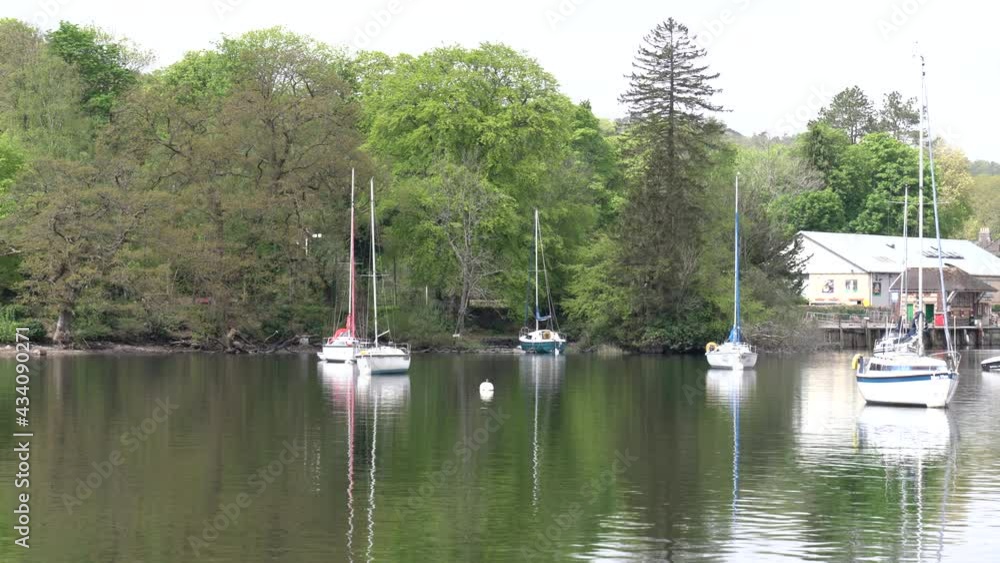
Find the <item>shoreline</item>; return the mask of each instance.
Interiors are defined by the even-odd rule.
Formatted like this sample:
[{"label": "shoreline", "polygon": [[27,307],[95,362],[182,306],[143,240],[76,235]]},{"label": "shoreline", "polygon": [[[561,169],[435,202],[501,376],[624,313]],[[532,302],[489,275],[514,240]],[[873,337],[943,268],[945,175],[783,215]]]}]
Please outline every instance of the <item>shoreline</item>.
[{"label": "shoreline", "polygon": [[[99,342],[87,348],[62,347],[50,344],[31,344],[30,353],[33,357],[102,355],[111,356],[124,356],[129,355],[140,356],[190,354],[194,353],[243,356],[291,355],[314,354],[321,349],[321,345],[296,345],[272,352],[262,353],[235,353],[218,350],[161,344],[128,344]],[[411,352],[415,355],[430,354],[440,354],[509,355],[519,355],[524,353],[515,347],[484,346],[482,347],[432,347],[415,349]],[[16,356],[18,352],[13,344],[0,345],[0,358]]]},{"label": "shoreline", "polygon": [[[223,350],[189,347],[166,344],[126,344],[110,342],[97,342],[86,348],[61,347],[50,344],[31,344],[31,357],[64,356],[150,356],[188,354],[203,354],[245,356],[290,355],[314,354],[320,350],[321,345],[297,345],[270,352],[249,353],[245,352],[228,352]],[[525,355],[517,346],[498,346],[494,344],[477,346],[445,346],[413,348],[412,353],[417,356],[431,354],[466,355]],[[662,355],[669,356],[699,354],[701,351],[667,353],[632,351],[609,345],[599,345],[583,349],[572,344],[565,354],[586,354],[600,356]],[[0,348],[0,358],[13,357],[18,353],[13,344],[2,344]],[[779,351],[769,351],[770,355],[781,356],[803,352]],[[835,347],[815,349],[809,352],[830,352],[839,350]],[[843,348],[843,352],[855,351],[864,353],[865,349]],[[968,349],[971,350],[992,350],[992,348]]]}]

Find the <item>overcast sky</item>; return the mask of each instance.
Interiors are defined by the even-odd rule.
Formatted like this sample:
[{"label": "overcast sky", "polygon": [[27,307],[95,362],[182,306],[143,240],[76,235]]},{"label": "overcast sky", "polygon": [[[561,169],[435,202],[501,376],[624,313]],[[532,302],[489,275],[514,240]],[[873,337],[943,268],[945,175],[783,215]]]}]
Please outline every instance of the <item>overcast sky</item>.
[{"label": "overcast sky", "polygon": [[501,41],[534,57],[560,81],[563,91],[577,101],[589,99],[598,115],[611,118],[625,114],[618,100],[640,39],[658,22],[672,16],[699,34],[708,50],[710,68],[722,74],[717,85],[724,90],[717,100],[731,111],[723,117],[732,128],[746,135],[763,131],[778,134],[798,131],[835,92],[857,83],[876,101],[893,89],[912,97],[919,94],[919,70],[913,55],[916,40],[928,61],[931,121],[934,133],[963,148],[970,158],[1000,161],[1000,43],[997,39],[998,3],[966,0],[843,0],[822,2],[793,0],[716,0],[683,2],[658,0],[511,0],[490,3],[471,0],[357,0],[350,2],[227,0],[114,1],[110,0],[4,0],[0,15],[17,17],[49,30],[61,19],[79,23],[94,23],[118,35],[125,35],[154,52],[160,67],[172,63],[186,51],[207,48],[221,36],[279,24],[331,44],[396,53],[417,53],[446,44],[473,46],[485,41]]}]

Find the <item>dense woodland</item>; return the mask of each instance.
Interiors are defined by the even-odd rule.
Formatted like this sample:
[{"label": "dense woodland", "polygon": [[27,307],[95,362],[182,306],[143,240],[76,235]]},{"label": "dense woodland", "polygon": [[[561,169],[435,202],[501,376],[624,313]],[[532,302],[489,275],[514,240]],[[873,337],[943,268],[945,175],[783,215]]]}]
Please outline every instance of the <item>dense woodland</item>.
[{"label": "dense woodland", "polygon": [[[154,57],[131,41],[67,22],[48,33],[9,18],[0,24],[0,339],[10,340],[13,325],[27,325],[58,344],[83,345],[97,341],[172,342],[212,348],[233,348],[235,338],[265,346],[303,335],[329,335],[346,311],[351,169],[358,177],[359,241],[369,240],[367,182],[374,177],[377,204],[378,282],[394,337],[437,347],[516,330],[524,317],[534,209],[539,209],[555,313],[570,338],[585,345],[608,343],[649,351],[688,350],[724,336],[732,307],[732,179],[740,173],[743,222],[744,308],[750,336],[773,337],[781,320],[794,317],[799,280],[793,234],[802,229],[900,234],[904,188],[917,188],[917,101],[894,91],[877,102],[856,86],[843,90],[795,137],[742,136],[724,126],[725,109],[714,100],[716,77],[687,28],[671,19],[656,26],[644,39],[622,99],[628,116],[615,122],[595,116],[587,102],[575,103],[560,91],[558,81],[527,55],[503,44],[443,47],[421,54],[350,53],[278,27],[226,38],[156,71]],[[968,161],[960,149],[935,138],[936,173],[945,235],[972,237],[983,224],[1000,234],[1000,164]],[[358,263],[369,264],[370,246],[358,242]],[[911,198],[910,220],[916,225],[916,198]]]}]

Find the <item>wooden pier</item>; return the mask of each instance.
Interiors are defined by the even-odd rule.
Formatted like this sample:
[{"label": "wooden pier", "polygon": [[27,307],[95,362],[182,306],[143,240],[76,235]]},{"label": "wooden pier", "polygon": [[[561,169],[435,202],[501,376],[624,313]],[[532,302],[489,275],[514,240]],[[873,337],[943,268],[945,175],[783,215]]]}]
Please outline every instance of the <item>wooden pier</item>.
[{"label": "wooden pier", "polygon": [[[885,319],[875,319],[853,315],[819,314],[812,313],[807,316],[824,334],[826,343],[841,349],[872,349],[876,341],[886,333]],[[955,345],[959,348],[985,349],[1000,348],[1000,326],[960,326],[950,326]],[[926,328],[927,344],[928,348],[945,348],[944,328],[935,326]]]}]

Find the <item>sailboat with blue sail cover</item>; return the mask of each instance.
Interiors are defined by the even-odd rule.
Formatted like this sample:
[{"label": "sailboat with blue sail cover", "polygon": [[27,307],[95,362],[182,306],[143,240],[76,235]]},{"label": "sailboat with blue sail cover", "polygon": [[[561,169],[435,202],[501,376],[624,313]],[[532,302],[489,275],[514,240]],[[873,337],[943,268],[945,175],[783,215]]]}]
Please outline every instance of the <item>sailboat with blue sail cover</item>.
[{"label": "sailboat with blue sail cover", "polygon": [[740,302],[739,219],[739,176],[737,175],[735,183],[735,200],[734,255],[735,268],[734,279],[734,323],[725,342],[721,346],[712,341],[706,345],[706,357],[710,365],[715,368],[726,368],[737,370],[754,367],[757,360],[757,351],[745,340],[742,332]]},{"label": "sailboat with blue sail cover", "polygon": [[[534,309],[528,311],[534,317],[534,330],[526,322],[524,327],[520,330],[518,339],[520,348],[527,353],[550,354],[558,355],[564,351],[566,344],[566,339],[559,334],[550,294],[541,236],[538,209],[534,213],[534,266],[533,271],[534,301]],[[540,306],[540,273],[542,274],[545,284],[548,314],[543,315]],[[529,303],[526,308],[531,308]]]}]

